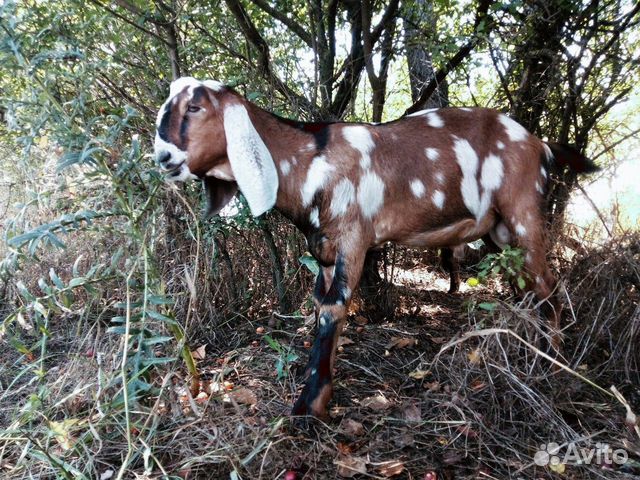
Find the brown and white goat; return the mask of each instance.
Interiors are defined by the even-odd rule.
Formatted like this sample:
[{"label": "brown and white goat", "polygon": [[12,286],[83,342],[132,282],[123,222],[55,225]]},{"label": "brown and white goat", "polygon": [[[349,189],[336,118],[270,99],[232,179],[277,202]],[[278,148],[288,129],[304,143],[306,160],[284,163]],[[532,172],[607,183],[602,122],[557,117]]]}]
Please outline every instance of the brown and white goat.
[{"label": "brown and white goat", "polygon": [[465,243],[489,235],[498,246],[517,245],[526,250],[527,285],[547,307],[545,313],[552,326],[558,329],[560,308],[553,294],[556,283],[547,263],[544,221],[541,207],[551,164],[568,165],[580,172],[593,171],[595,165],[571,148],[541,141],[509,117],[487,108],[450,108],[422,111],[398,120],[378,125],[351,123],[310,124],[283,119],[263,110],[219,82],[181,78],[171,84],[170,96],[158,113],[154,155],[169,180],[203,179],[209,204],[208,214],[218,213],[240,189],[255,217],[275,207],[301,230],[307,238],[309,249],[321,266],[314,292],[316,306],[317,332],[306,371],[306,383],[291,413],[325,417],[327,404],[332,396],[332,380],[337,340],[345,323],[348,304],[360,277],[367,250],[388,241],[419,247],[445,247]]}]

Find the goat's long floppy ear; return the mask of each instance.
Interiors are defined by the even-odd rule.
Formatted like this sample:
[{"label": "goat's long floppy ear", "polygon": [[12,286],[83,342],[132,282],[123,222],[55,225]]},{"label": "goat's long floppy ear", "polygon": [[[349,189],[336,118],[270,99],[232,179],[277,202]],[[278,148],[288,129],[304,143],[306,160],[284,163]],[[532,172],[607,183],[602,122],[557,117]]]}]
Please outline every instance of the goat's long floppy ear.
[{"label": "goat's long floppy ear", "polygon": [[278,177],[275,165],[270,153],[251,121],[245,106],[241,104],[235,104],[224,107],[224,128],[227,145],[227,153],[235,179],[241,191],[246,198],[253,216],[259,216],[274,206],[276,201],[278,186]]},{"label": "goat's long floppy ear", "polygon": [[204,184],[207,203],[205,218],[209,218],[218,213],[227,205],[236,194],[238,190],[237,182],[221,180],[213,177],[208,176],[204,178]]}]

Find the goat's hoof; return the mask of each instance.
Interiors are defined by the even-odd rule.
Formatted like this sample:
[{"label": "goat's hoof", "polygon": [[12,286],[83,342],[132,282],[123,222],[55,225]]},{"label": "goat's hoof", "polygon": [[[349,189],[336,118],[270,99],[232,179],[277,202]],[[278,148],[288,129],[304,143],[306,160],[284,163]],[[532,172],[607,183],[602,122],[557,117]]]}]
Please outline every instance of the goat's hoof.
[{"label": "goat's hoof", "polygon": [[307,425],[314,420],[326,422],[329,418],[328,412],[326,408],[326,402],[322,402],[323,395],[318,395],[311,399],[307,390],[305,389],[295,403],[292,409],[291,416],[294,417],[294,422]]}]

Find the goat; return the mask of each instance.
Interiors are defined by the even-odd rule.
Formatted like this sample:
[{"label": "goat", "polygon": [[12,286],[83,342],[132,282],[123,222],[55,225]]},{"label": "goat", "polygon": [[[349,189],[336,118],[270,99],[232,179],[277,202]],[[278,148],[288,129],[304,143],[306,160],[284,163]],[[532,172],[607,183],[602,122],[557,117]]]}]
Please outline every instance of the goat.
[{"label": "goat", "polygon": [[512,119],[490,108],[449,108],[425,110],[384,124],[342,123],[304,123],[281,118],[254,105],[232,89],[216,81],[201,81],[188,77],[172,82],[169,97],[159,110],[156,123],[155,155],[168,180],[202,179],[208,200],[208,216],[219,212],[240,189],[253,215],[259,217],[274,206],[306,236],[309,250],[321,266],[314,289],[317,330],[305,374],[305,384],[291,414],[327,418],[327,405],[333,393],[332,379],[338,338],[345,324],[348,304],[360,277],[367,250],[388,241],[415,247],[447,247],[472,241],[488,235],[497,246],[517,245],[525,250],[527,289],[533,291],[544,307],[544,315],[557,332],[561,308],[554,292],[556,281],[547,264],[544,221],[541,209],[551,165],[569,166],[578,172],[593,172],[598,167],[571,147],[541,141]]}]

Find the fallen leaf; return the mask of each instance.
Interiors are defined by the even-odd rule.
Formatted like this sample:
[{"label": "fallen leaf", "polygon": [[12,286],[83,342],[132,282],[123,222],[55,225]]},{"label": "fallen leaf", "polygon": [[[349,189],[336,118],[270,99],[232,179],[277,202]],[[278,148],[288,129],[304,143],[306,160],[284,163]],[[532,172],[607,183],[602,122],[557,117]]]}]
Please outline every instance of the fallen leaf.
[{"label": "fallen leaf", "polygon": [[376,470],[379,474],[386,478],[390,478],[394,476],[398,475],[404,471],[404,463],[398,460],[392,460],[384,462],[377,467]]},{"label": "fallen leaf", "polygon": [[549,469],[554,472],[557,473],[562,474],[564,473],[566,469],[566,465],[564,463],[560,463],[554,464],[556,463],[550,463],[549,465]]},{"label": "fallen leaf", "polygon": [[380,394],[379,395],[368,397],[362,400],[361,404],[365,407],[369,408],[375,411],[382,411],[388,409],[391,405],[391,403],[384,395]]},{"label": "fallen leaf", "polygon": [[477,432],[472,429],[469,425],[465,424],[466,425],[460,425],[456,426],[456,430],[460,432],[463,435],[468,438],[477,438],[478,434]]},{"label": "fallen leaf", "polygon": [[487,385],[486,383],[478,379],[472,382],[470,386],[471,389],[477,392],[483,390]]},{"label": "fallen leaf", "polygon": [[195,399],[196,403],[201,404],[203,404],[207,402],[209,398],[209,395],[205,392],[200,392]]},{"label": "fallen leaf", "polygon": [[337,473],[340,476],[344,478],[351,478],[359,474],[366,474],[367,470],[366,466],[367,460],[363,457],[341,455],[338,459],[334,460],[334,464],[338,466]]},{"label": "fallen leaf", "polygon": [[100,475],[100,480],[110,480],[113,476],[115,472],[114,470],[110,469],[109,469],[105,471]]},{"label": "fallen leaf", "polygon": [[349,345],[354,343],[354,341],[347,337],[342,336],[338,338],[337,347],[340,347],[345,345]]},{"label": "fallen leaf", "polygon": [[433,471],[429,471],[431,472],[427,472],[424,477],[424,480],[437,480],[437,473]]},{"label": "fallen leaf", "polygon": [[419,370],[419,369],[409,373],[409,377],[414,378],[412,379],[420,380],[424,378],[430,374],[431,372],[428,370]]},{"label": "fallen leaf", "polygon": [[443,337],[431,337],[430,339],[433,343],[438,344],[442,344],[446,342],[447,340],[447,338]]},{"label": "fallen leaf", "polygon": [[436,392],[440,390],[440,383],[437,381],[432,381],[434,382],[429,382],[425,383],[424,387],[427,389],[432,392]]},{"label": "fallen leaf", "polygon": [[473,364],[477,364],[481,361],[482,355],[482,354],[479,348],[476,348],[468,354],[468,358],[469,362]]},{"label": "fallen leaf", "polygon": [[443,463],[449,465],[457,464],[458,463],[463,459],[462,455],[458,452],[449,450],[450,451],[445,451],[441,458]]},{"label": "fallen leaf", "polygon": [[240,388],[229,393],[230,397],[238,403],[243,404],[249,405],[253,405],[257,403],[257,398],[255,394],[251,390],[247,388]]},{"label": "fallen leaf", "polygon": [[192,357],[196,360],[204,360],[206,356],[206,344],[204,344],[199,347],[191,352]]},{"label": "fallen leaf", "polygon": [[392,337],[388,344],[387,344],[385,348],[390,350],[391,349],[396,348],[398,349],[403,348],[417,344],[417,340],[413,338],[409,337]]},{"label": "fallen leaf", "polygon": [[356,316],[354,320],[357,325],[363,326],[367,324],[368,323],[368,319],[362,316]]},{"label": "fallen leaf", "polygon": [[410,422],[420,422],[422,419],[421,410],[419,406],[413,403],[409,403],[404,406],[402,410],[402,416],[405,421]]},{"label": "fallen leaf", "polygon": [[394,444],[401,448],[413,445],[415,442],[415,437],[406,430],[398,434],[394,435],[393,440]]},{"label": "fallen leaf", "polygon": [[346,418],[341,422],[340,427],[345,434],[352,436],[360,436],[365,433],[363,425],[361,423],[351,419]]},{"label": "fallen leaf", "polygon": [[339,453],[340,454],[344,456],[348,456],[352,453],[352,449],[350,444],[342,442],[337,442],[336,447]]}]

